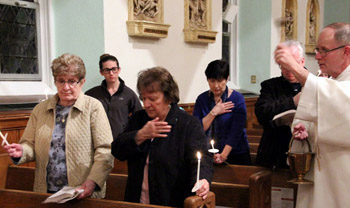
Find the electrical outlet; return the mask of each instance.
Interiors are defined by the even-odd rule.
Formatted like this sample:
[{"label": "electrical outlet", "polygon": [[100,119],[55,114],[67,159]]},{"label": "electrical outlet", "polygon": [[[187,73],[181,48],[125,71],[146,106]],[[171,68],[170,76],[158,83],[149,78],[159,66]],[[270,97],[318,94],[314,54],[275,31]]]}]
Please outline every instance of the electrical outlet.
[{"label": "electrical outlet", "polygon": [[256,75],[252,75],[251,78],[251,83],[256,83]]}]

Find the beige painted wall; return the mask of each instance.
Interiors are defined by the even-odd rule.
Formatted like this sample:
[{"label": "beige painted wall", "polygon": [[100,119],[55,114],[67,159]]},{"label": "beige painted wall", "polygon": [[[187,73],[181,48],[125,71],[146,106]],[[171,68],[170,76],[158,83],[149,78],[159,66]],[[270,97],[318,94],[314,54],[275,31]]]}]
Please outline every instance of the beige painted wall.
[{"label": "beige painted wall", "polygon": [[[204,73],[205,68],[210,61],[221,58],[221,33],[217,34],[215,44],[209,44],[199,45],[185,43],[183,34],[184,20],[184,0],[164,0],[164,23],[172,25],[170,26],[167,38],[154,40],[129,37],[127,34],[126,22],[128,17],[127,8],[127,0],[104,0],[104,17],[105,51],[115,55],[120,62],[122,70],[120,75],[125,81],[128,86],[136,91],[137,74],[140,70],[155,66],[162,66],[168,69],[175,78],[178,83],[180,90],[180,103],[186,103],[195,102],[196,97],[202,92],[208,89],[208,87]],[[222,4],[222,0],[213,0],[212,5],[212,30],[217,31],[222,31],[221,17]]]}]

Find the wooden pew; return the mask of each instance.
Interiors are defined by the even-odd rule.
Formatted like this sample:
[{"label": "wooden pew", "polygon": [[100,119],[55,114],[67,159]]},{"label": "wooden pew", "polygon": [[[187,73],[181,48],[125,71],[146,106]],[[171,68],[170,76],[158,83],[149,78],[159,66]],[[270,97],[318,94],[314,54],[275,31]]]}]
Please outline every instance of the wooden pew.
[{"label": "wooden pew", "polygon": [[111,172],[112,173],[127,174],[128,174],[128,172],[127,161],[121,161],[116,158],[114,158],[114,166]]},{"label": "wooden pew", "polygon": [[63,204],[52,204],[54,203],[46,204],[41,203],[51,194],[43,193],[38,193],[30,191],[26,191],[9,189],[0,189],[0,206],[8,208],[17,208],[19,207],[24,208],[28,207],[34,208],[38,207],[43,208],[82,208],[80,207],[89,208],[94,208],[98,207],[109,208],[116,208],[120,207],[127,208],[149,207],[158,208],[165,206],[147,205],[143,204],[126,202],[109,200],[103,199],[95,199],[87,198],[83,200],[72,200],[67,202]]},{"label": "wooden pew", "polygon": [[[270,207],[271,177],[270,173],[264,169],[251,166],[242,166],[229,165],[225,166],[216,166],[211,189],[217,196],[216,204],[221,206],[240,207],[255,207],[259,208],[266,207]],[[5,188],[12,189],[32,191],[33,189],[34,173],[34,168],[32,167],[9,166]],[[106,199],[111,200],[123,200],[127,177],[125,174],[113,174],[111,173],[107,181]]]},{"label": "wooden pew", "polygon": [[[41,204],[51,194],[43,193],[39,193],[28,191],[17,190],[9,189],[0,189],[0,206],[8,208],[19,208],[17,207],[26,208],[31,208],[35,207],[46,208],[82,208],[80,207],[89,208],[94,208],[98,207],[109,208],[148,208],[153,208],[168,207],[166,206],[148,205],[146,204],[134,203],[102,199],[95,199],[87,198],[83,200],[72,200],[67,202],[63,204],[56,204],[52,203],[48,204]],[[192,196],[187,198],[184,203],[184,208],[202,208],[200,207],[215,208],[215,196],[211,191],[207,198],[203,201],[198,199],[199,197]]]},{"label": "wooden pew", "polygon": [[[248,182],[247,175],[251,175],[260,171],[269,171],[271,174],[271,182],[270,193],[272,188],[276,187],[279,188],[285,188],[292,189],[293,191],[294,207],[296,203],[297,189],[297,185],[287,182],[287,181],[292,179],[296,177],[295,173],[287,169],[280,169],[273,171],[269,169],[263,167],[253,166],[229,165],[214,165],[214,173],[212,183],[217,182],[233,183],[242,184],[247,184]],[[216,195],[217,201],[217,205],[220,205],[221,202],[220,193],[214,191],[216,190],[211,189]],[[255,197],[255,193],[248,198],[251,199],[251,197]]]},{"label": "wooden pew", "polygon": [[[5,188],[9,190],[20,190],[32,192],[33,188],[35,169],[32,167],[10,166],[9,165],[8,169]],[[110,174],[107,180],[106,195],[102,200],[115,201],[123,201],[124,197],[127,179],[127,174]],[[204,206],[204,205],[209,208],[215,208],[215,195],[213,192],[209,192],[208,197],[204,200],[197,196],[193,196],[187,197],[184,203],[184,207],[191,208],[198,208]],[[86,206],[80,203],[77,207],[82,206]],[[0,205],[2,205],[2,201],[0,199]],[[129,207],[124,205],[120,207]],[[48,196],[46,195],[42,201]],[[35,194],[34,198],[38,196]],[[33,195],[32,193],[27,196]],[[99,207],[105,207],[103,206],[96,206]],[[148,205],[143,207],[149,207]],[[75,207],[74,203],[72,206]],[[22,207],[21,205],[17,207]]]},{"label": "wooden pew", "polygon": [[[210,190],[215,193],[216,197],[216,204],[221,206],[236,207],[255,207],[259,208],[266,207],[270,207],[271,199],[270,201],[271,185],[271,174],[268,169],[259,168],[252,166],[232,166],[228,166],[228,168],[223,168],[227,166],[215,166],[215,170]],[[120,173],[127,173],[127,162],[116,159],[114,165],[116,169],[113,170]],[[251,205],[255,204],[255,206],[249,206]],[[110,184],[116,184],[115,182]]]},{"label": "wooden pew", "polygon": [[[235,207],[255,207],[260,208],[271,207],[271,171],[265,169],[257,168],[254,166],[226,165],[214,165],[214,173],[212,181],[211,190],[215,193],[216,197],[216,204],[220,206]],[[235,191],[230,191],[233,189]]]}]

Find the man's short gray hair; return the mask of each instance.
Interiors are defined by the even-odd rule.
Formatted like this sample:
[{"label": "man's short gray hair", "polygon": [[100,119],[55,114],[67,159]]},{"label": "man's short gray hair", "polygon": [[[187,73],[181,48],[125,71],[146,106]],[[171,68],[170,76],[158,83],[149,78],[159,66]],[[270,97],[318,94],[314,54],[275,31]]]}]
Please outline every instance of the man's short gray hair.
[{"label": "man's short gray hair", "polygon": [[302,58],[304,53],[303,48],[301,42],[294,40],[286,40],[288,41],[284,41],[283,44],[284,44],[288,47],[290,47],[294,46],[298,48],[299,56],[299,58]]},{"label": "man's short gray hair", "polygon": [[350,25],[346,23],[340,22],[335,22],[337,23],[333,23],[326,26],[325,28],[331,28],[335,30],[335,32],[334,37],[337,42],[344,45],[350,45]]}]

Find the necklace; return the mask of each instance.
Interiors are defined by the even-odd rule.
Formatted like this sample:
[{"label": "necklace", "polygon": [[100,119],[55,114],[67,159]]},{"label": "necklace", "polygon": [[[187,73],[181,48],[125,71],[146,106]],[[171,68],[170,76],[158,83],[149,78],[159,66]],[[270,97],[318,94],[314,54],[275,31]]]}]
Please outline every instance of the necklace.
[{"label": "necklace", "polygon": [[66,119],[66,116],[59,116],[56,118],[56,122],[65,123]]}]

